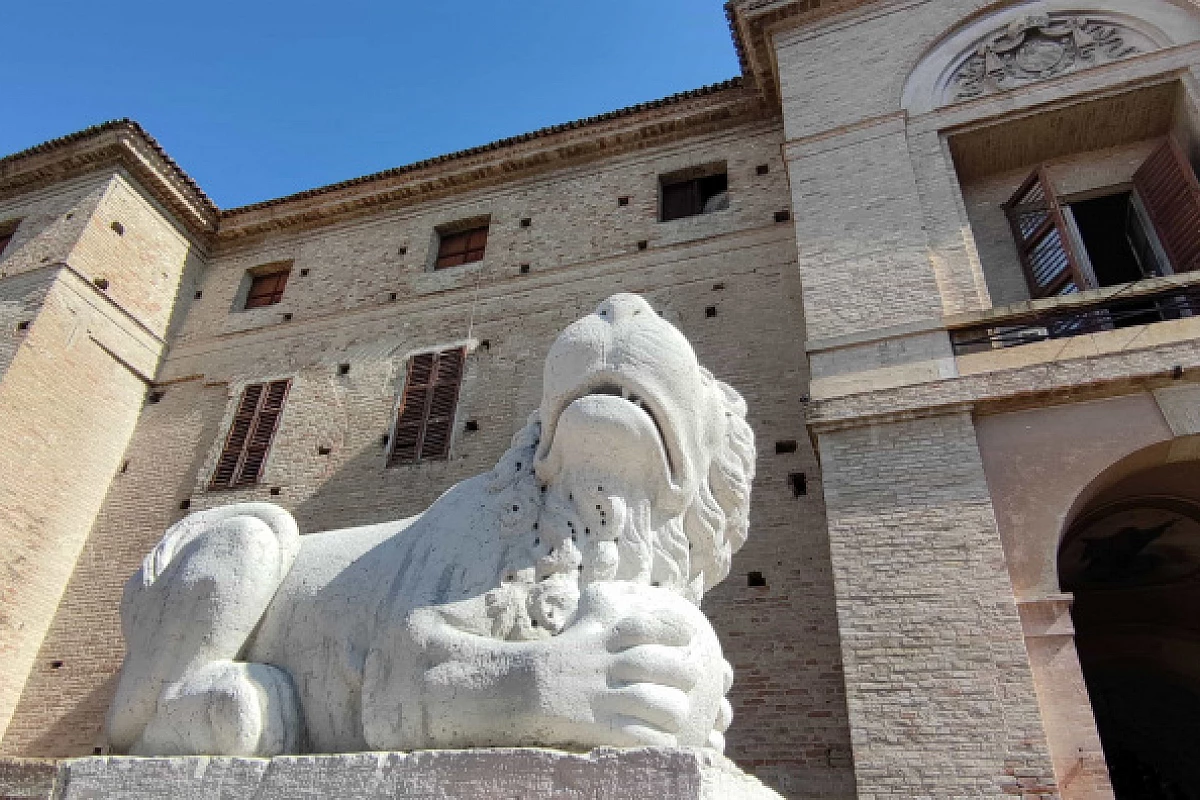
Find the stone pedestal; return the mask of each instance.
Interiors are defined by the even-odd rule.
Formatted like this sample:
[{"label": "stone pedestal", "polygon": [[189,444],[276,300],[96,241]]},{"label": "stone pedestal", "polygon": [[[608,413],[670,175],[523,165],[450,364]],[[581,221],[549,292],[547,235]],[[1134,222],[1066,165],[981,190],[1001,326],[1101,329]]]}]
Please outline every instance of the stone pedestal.
[{"label": "stone pedestal", "polygon": [[781,796],[739,770],[733,762],[705,750],[647,748],[630,750],[599,749],[585,755],[540,749],[443,750],[408,753],[390,752],[278,757],[271,759],[219,757],[93,757],[59,761],[50,791],[29,793],[30,787],[0,786],[0,795],[53,797],[57,800],[288,800],[338,798],[342,800],[515,800],[642,800],[781,800]]}]

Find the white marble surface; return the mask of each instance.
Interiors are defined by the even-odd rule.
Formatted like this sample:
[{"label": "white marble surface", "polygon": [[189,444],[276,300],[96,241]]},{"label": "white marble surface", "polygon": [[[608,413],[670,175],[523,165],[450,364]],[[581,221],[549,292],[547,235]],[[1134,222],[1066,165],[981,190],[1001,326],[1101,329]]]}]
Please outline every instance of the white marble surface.
[{"label": "white marble surface", "polygon": [[345,800],[511,800],[515,798],[557,800],[778,800],[782,797],[710,750],[648,748],[628,750],[597,750],[585,755],[540,749],[509,749],[404,753],[380,752],[312,756],[287,756],[265,759],[226,757],[93,757],[62,761],[56,782],[59,800],[290,800],[337,798]]},{"label": "white marble surface", "polygon": [[303,536],[286,510],[260,502],[199,511],[172,527],[127,585],[121,613],[128,652],[107,726],[113,750],[143,755],[271,756],[286,753],[542,745],[580,751],[603,746],[706,747],[720,752],[731,712],[725,697],[733,676],[698,602],[728,572],[731,554],[744,542],[755,451],[741,396],[703,370],[687,340],[637,295],[616,295],[564,330],[548,351],[541,404],[492,472],[458,483],[417,518]]}]

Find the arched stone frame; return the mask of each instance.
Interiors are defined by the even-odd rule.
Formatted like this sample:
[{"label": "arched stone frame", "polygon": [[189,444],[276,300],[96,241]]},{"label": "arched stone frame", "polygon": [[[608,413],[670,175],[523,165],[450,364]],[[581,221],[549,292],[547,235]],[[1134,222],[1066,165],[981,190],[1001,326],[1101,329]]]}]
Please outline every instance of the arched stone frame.
[{"label": "arched stone frame", "polygon": [[1141,53],[1183,45],[1200,40],[1200,18],[1195,9],[1165,0],[1041,0],[1037,2],[1007,4],[982,12],[942,37],[924,53],[910,73],[903,90],[900,104],[911,116],[963,101],[947,97],[952,78],[965,63],[976,55],[981,45],[1005,31],[1011,25],[1033,15],[1049,15],[1056,20],[1080,16],[1101,25],[1117,27],[1129,40],[1129,45]]}]

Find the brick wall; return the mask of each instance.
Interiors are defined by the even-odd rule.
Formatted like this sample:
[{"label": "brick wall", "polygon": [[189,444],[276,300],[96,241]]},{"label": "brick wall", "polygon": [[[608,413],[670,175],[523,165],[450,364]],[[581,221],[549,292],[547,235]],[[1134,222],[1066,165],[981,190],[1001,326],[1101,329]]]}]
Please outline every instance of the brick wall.
[{"label": "brick wall", "polygon": [[971,419],[964,413],[821,433],[820,446],[858,785],[860,797],[966,796],[977,797],[1057,797],[1054,776],[1011,586]]},{"label": "brick wall", "polygon": [[[293,511],[305,533],[416,514],[454,482],[489,469],[539,400],[544,354],[559,330],[615,291],[641,292],[691,339],[703,363],[745,394],[761,451],[749,542],[735,560],[732,575],[704,601],[737,672],[728,754],[793,797],[851,797],[854,793],[832,586],[817,468],[806,434],[800,398],[807,392],[807,367],[799,349],[783,346],[804,336],[792,227],[773,218],[789,204],[776,127],[751,126],[424,205],[389,211],[337,226],[282,234],[224,249],[212,260],[159,377],[162,401],[146,407],[128,451],[128,469],[116,478],[37,662],[62,661],[59,670],[40,669],[32,675],[1,749],[8,754],[71,755],[92,752],[122,651],[116,611],[121,585],[188,500],[192,510],[248,499],[274,500]],[[408,353],[468,339],[476,343],[467,363],[451,457],[446,461],[387,469],[381,437],[387,432]],[[206,486],[236,399],[245,383],[291,376],[293,384],[261,484],[250,489],[212,492]],[[729,164],[730,210],[667,223],[657,223],[657,175],[721,159]],[[435,224],[490,213],[492,226],[484,262],[438,273],[427,272]],[[288,258],[295,261],[282,304],[248,312],[231,308],[247,268]],[[787,477],[795,471],[808,475],[808,496],[794,497]],[[797,452],[775,454],[775,441],[796,440]],[[747,587],[749,571],[763,572],[767,587]]]}]

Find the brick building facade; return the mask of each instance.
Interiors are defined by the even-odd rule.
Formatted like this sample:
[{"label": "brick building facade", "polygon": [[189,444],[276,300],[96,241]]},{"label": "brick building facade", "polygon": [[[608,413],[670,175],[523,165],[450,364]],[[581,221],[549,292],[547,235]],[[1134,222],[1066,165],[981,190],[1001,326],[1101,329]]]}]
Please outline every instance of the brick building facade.
[{"label": "brick building facade", "polygon": [[[543,355],[558,330],[615,291],[639,292],[691,339],[702,361],[746,396],[760,451],[749,541],[706,604],[736,672],[727,754],[788,797],[1114,797],[1194,797],[1200,778],[1200,652],[1200,507],[1200,279],[1200,189],[1192,165],[1200,163],[1200,9],[1186,0],[831,0],[732,0],[726,8],[744,74],[726,83],[257,205],[220,211],[137,123],[112,122],[0,159],[0,517],[4,595],[0,608],[0,776],[42,774],[17,758],[58,758],[104,751],[102,723],[123,651],[117,608],[122,585],[168,526],[190,511],[255,498],[283,504],[307,533],[415,514],[456,481],[489,469],[539,398]],[[444,440],[424,429],[407,445],[397,415],[413,358],[458,347],[465,352]],[[268,446],[255,449],[246,390],[287,380]]]}]

